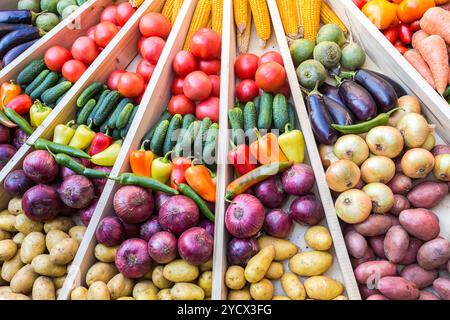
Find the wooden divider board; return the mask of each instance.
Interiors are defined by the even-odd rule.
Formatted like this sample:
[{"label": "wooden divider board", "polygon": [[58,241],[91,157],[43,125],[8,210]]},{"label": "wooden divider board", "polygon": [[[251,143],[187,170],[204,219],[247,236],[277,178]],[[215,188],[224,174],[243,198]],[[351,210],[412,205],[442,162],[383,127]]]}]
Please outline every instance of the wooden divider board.
[{"label": "wooden divider board", "polygon": [[12,10],[17,9],[18,0],[2,0],[0,3],[0,10]]},{"label": "wooden divider board", "polygon": [[[174,76],[172,70],[172,62],[174,57],[178,51],[182,50],[185,38],[188,31],[197,0],[185,1],[179,13],[179,15],[166,42],[166,44],[141,103],[141,107],[137,113],[129,132],[123,144],[122,148],[115,165],[112,170],[111,176],[117,176],[121,173],[130,171],[129,162],[129,151],[140,148],[140,141],[143,136],[157,121],[162,113],[166,108],[171,95],[170,87]],[[90,222],[68,275],[59,299],[64,300],[69,299],[71,291],[76,287],[85,284],[85,277],[88,270],[96,261],[94,254],[94,250],[96,243],[95,232],[98,224],[102,218],[110,215],[114,215],[113,203],[112,203],[114,195],[120,186],[117,182],[109,180],[106,185]],[[138,34],[137,24],[136,28],[130,31]],[[154,0],[155,8],[160,1]],[[152,6],[145,11],[147,12],[152,11]]]}]

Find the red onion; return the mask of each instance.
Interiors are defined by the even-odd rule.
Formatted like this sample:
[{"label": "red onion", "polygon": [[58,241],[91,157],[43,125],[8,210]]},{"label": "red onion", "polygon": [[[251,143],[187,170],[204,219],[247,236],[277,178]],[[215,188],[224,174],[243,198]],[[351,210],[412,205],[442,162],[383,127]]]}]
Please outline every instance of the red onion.
[{"label": "red onion", "polygon": [[214,236],[215,224],[211,221],[206,219],[202,219],[204,220],[201,220],[198,226],[204,229],[214,238]]},{"label": "red onion", "polygon": [[[109,179],[103,178],[105,179],[93,179],[92,181],[94,185],[95,194],[96,196],[100,196],[101,195],[106,184],[108,180]],[[98,170],[104,172],[108,174],[111,172],[112,168],[113,167],[108,167],[96,166],[92,169]]]},{"label": "red onion", "polygon": [[272,236],[280,238],[285,238],[290,234],[293,224],[291,219],[285,211],[281,209],[276,209],[267,213],[265,217],[264,224],[264,229],[266,233]]},{"label": "red onion", "polygon": [[12,146],[17,149],[17,150],[21,148],[24,143],[26,142],[29,137],[25,132],[20,129],[18,129],[14,132],[12,142]]},{"label": "red onion", "polygon": [[86,227],[88,226],[93,215],[97,206],[98,202],[98,198],[93,200],[91,204],[87,207],[79,211],[80,218],[82,222]]},{"label": "red onion", "polygon": [[24,170],[14,170],[7,175],[4,182],[4,189],[10,196],[15,197],[22,197],[25,192],[34,185],[34,182],[26,176]]},{"label": "red onion", "polygon": [[64,180],[59,189],[59,195],[64,204],[72,208],[79,209],[85,208],[90,205],[92,201],[95,197],[94,191],[94,187],[91,181],[87,178],[81,175],[75,175],[69,177],[65,180]]},{"label": "red onion", "polygon": [[38,150],[32,152],[26,156],[23,162],[23,169],[26,175],[32,180],[37,183],[49,183],[55,179],[58,175],[59,171],[59,167],[56,162],[52,155],[48,152],[43,150]]},{"label": "red onion", "polygon": [[0,144],[0,170],[4,168],[4,167],[14,155],[17,151],[12,145],[6,144]]},{"label": "red onion", "polygon": [[256,197],[246,194],[242,194],[235,197],[233,201],[226,210],[225,219],[225,224],[227,229],[230,234],[237,238],[248,238],[257,235],[263,226],[265,214],[263,205]]},{"label": "red onion", "polygon": [[121,220],[123,225],[125,229],[126,239],[137,238],[141,237],[140,236],[140,226],[139,224],[135,224],[124,222],[126,221]]},{"label": "red onion", "polygon": [[155,207],[158,212],[162,206],[167,200],[171,198],[171,195],[168,194],[160,191],[157,191],[155,194]]},{"label": "red onion", "polygon": [[401,162],[402,156],[400,156],[393,159],[395,165],[396,173],[401,173],[403,172],[401,166]]},{"label": "red onion", "polygon": [[141,223],[148,219],[152,215],[154,204],[152,193],[143,188],[135,186],[126,186],[119,189],[114,196],[113,204],[116,214],[124,221],[130,223]]},{"label": "red onion", "polygon": [[262,203],[265,206],[269,208],[279,208],[282,204],[286,198],[281,181],[278,175],[272,176],[265,180],[255,185],[253,188],[255,195]]},{"label": "red onion", "polygon": [[141,239],[129,239],[122,243],[118,249],[116,255],[115,260],[115,264],[119,272],[123,274],[127,278],[135,279],[143,277],[147,273],[151,270],[152,260],[148,253],[147,246],[147,242]]},{"label": "red onion", "polygon": [[26,216],[30,219],[34,221],[46,221],[50,220],[54,218],[61,212],[62,204],[55,189],[49,186],[43,185],[38,185],[28,189],[22,198],[22,208]]},{"label": "red onion", "polygon": [[126,232],[121,220],[117,217],[113,216],[109,216],[102,219],[99,224],[96,230],[96,236],[97,242],[107,246],[115,246],[121,244],[126,238]]},{"label": "red onion", "polygon": [[187,197],[182,195],[178,195],[170,198],[164,204],[159,211],[159,222],[163,230],[169,231],[177,235],[181,234],[186,230],[198,224],[199,218],[199,211],[197,206],[193,200]]},{"label": "red onion", "polygon": [[440,144],[442,145],[438,145],[434,146],[431,152],[435,158],[437,155],[446,154],[450,154],[450,146]]},{"label": "red onion", "polygon": [[291,168],[282,173],[282,184],[285,191],[286,192],[291,195],[304,195],[310,192],[314,186],[315,180],[314,173],[311,167],[305,164],[294,164]]},{"label": "red onion", "polygon": [[291,218],[299,224],[308,225],[312,226],[317,224],[323,219],[324,215],[324,211],[321,203],[316,198],[313,194],[309,194],[304,196],[296,198],[290,205],[289,214]]},{"label": "red onion", "polygon": [[198,265],[202,264],[206,262],[212,257],[213,249],[213,239],[209,233],[205,229],[197,227],[194,227],[187,230],[179,237],[178,244],[178,251],[180,255],[184,260],[193,265]]},{"label": "red onion", "polygon": [[5,126],[0,124],[0,144],[8,144],[10,140],[10,130]]},{"label": "red onion", "polygon": [[171,233],[166,231],[162,231],[153,235],[150,239],[148,243],[148,252],[151,258],[158,263],[162,264],[166,264],[176,259],[178,253],[177,248],[177,238]]},{"label": "red onion", "polygon": [[397,173],[387,185],[392,191],[395,194],[405,194],[411,190],[412,186],[412,179],[401,173]]},{"label": "red onion", "polygon": [[227,250],[227,257],[229,264],[234,265],[245,266],[248,262],[259,250],[258,243],[255,238],[248,238],[242,239],[234,238],[228,243]]},{"label": "red onion", "polygon": [[60,213],[61,216],[65,216],[69,217],[74,215],[77,214],[78,214],[78,210],[74,208],[69,207],[63,203],[62,206]]},{"label": "red onion", "polygon": [[152,216],[151,218],[142,224],[141,223],[140,230],[140,238],[146,241],[150,241],[148,240],[156,233],[162,231],[162,229],[159,223],[158,218],[157,216]]}]

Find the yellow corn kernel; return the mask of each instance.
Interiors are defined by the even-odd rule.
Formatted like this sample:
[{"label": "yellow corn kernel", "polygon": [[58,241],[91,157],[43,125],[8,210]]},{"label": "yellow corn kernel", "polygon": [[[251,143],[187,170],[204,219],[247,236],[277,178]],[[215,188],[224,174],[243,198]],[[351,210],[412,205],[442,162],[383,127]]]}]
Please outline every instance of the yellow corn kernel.
[{"label": "yellow corn kernel", "polygon": [[162,15],[170,20],[171,20],[173,7],[174,3],[174,0],[167,0],[165,3],[161,13]]},{"label": "yellow corn kernel", "polygon": [[339,18],[325,2],[322,3],[321,12],[321,20],[326,24],[335,24],[339,26],[344,32],[347,32],[347,29],[343,23]]},{"label": "yellow corn kernel", "polygon": [[249,7],[248,0],[234,0],[234,16],[235,22],[238,32],[239,33],[243,33],[247,25],[248,19],[248,14],[250,11]]},{"label": "yellow corn kernel", "polygon": [[210,19],[211,9],[211,0],[199,0],[199,1],[195,10],[193,16],[186,40],[184,46],[184,50],[189,50],[190,46],[190,42],[192,37],[198,30],[202,28],[207,27]]},{"label": "yellow corn kernel", "polygon": [[302,3],[300,3],[302,15],[304,38],[312,40],[315,40],[319,29],[320,21],[320,14],[321,10],[322,0],[298,0]]},{"label": "yellow corn kernel", "polygon": [[300,0],[294,0],[295,4],[297,17],[300,28],[304,28],[301,26],[303,25],[302,16],[302,5]]},{"label": "yellow corn kernel", "polygon": [[211,0],[211,5],[212,3],[211,9],[212,29],[217,32],[221,34],[222,34],[222,30],[223,10],[223,0]]},{"label": "yellow corn kernel", "polygon": [[285,32],[288,37],[292,39],[296,39],[299,38],[299,26],[296,8],[295,0],[277,0],[277,3],[280,14]]},{"label": "yellow corn kernel", "polygon": [[[249,48],[251,32],[251,25],[252,15],[249,7],[246,10],[247,16],[246,21],[246,25],[243,32],[237,32],[237,41],[238,49],[239,53],[247,53]],[[249,3],[247,1],[246,6],[249,6]]]},{"label": "yellow corn kernel", "polygon": [[184,0],[174,0],[174,4],[173,4],[171,20],[172,24],[174,24],[176,19],[183,4]]},{"label": "yellow corn kernel", "polygon": [[251,10],[255,26],[256,31],[260,39],[260,46],[264,48],[267,40],[269,40],[271,36],[271,23],[270,16],[266,0],[249,0]]}]

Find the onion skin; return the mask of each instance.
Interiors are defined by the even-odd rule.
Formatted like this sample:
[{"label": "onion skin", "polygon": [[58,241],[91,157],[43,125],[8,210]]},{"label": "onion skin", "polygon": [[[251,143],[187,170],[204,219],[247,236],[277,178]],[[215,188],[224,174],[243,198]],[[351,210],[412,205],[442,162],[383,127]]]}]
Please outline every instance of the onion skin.
[{"label": "onion skin", "polygon": [[225,224],[227,229],[230,234],[237,238],[249,238],[258,234],[262,227],[264,222],[265,214],[264,208],[261,202],[254,196],[246,194],[241,194],[234,198],[233,202],[228,207],[225,214]]},{"label": "onion skin", "polygon": [[22,197],[25,192],[33,186],[34,186],[34,182],[28,178],[23,170],[14,170],[7,175],[4,182],[4,189],[10,196],[15,197]]},{"label": "onion skin", "polygon": [[178,251],[180,255],[184,260],[193,265],[200,265],[207,262],[212,256],[213,250],[213,239],[209,233],[205,229],[197,227],[194,227],[187,230],[179,237],[178,242]]},{"label": "onion skin", "polygon": [[151,258],[158,263],[162,264],[166,264],[176,259],[178,253],[177,248],[177,238],[171,233],[166,231],[162,231],[153,235],[150,239],[148,243],[148,252]]},{"label": "onion skin", "polygon": [[147,273],[151,270],[152,260],[148,253],[147,246],[147,242],[141,239],[129,239],[122,243],[118,249],[116,255],[115,264],[119,272],[120,272],[127,278],[135,279],[143,277]]},{"label": "onion skin", "polygon": [[17,149],[17,150],[21,148],[24,143],[26,142],[29,137],[25,132],[20,129],[18,129],[14,132],[12,142],[12,146]]},{"label": "onion skin", "polygon": [[412,182],[411,178],[410,178],[405,175],[401,173],[397,173],[387,185],[392,191],[395,194],[399,194],[403,195],[409,192],[412,188]]},{"label": "onion skin", "polygon": [[159,223],[158,218],[157,216],[152,216],[151,218],[142,224],[141,223],[140,230],[140,238],[146,241],[150,241],[149,240],[152,236],[158,232],[162,231],[162,229]]},{"label": "onion skin", "polygon": [[305,164],[295,164],[289,168],[289,169],[282,173],[282,182],[283,188],[285,192],[291,195],[298,195],[296,196],[304,195],[310,192],[314,186],[315,182],[314,172],[311,167]]},{"label": "onion skin", "polygon": [[449,180],[450,182],[450,154],[442,154],[435,157],[435,165],[433,171],[434,176],[439,180],[448,182]]},{"label": "onion skin", "polygon": [[366,185],[362,190],[371,198],[372,202],[372,212],[377,213],[385,213],[389,212],[392,207],[394,203],[394,195],[389,187],[384,184],[380,183],[370,183]]},{"label": "onion skin", "polygon": [[6,165],[16,152],[17,150],[12,145],[6,144],[0,144],[0,170],[4,168],[5,164]]},{"label": "onion skin", "polygon": [[214,238],[215,224],[211,221],[207,219],[202,219],[204,220],[201,220],[198,226],[204,229]]},{"label": "onion skin", "polygon": [[126,232],[124,227],[121,221],[118,217],[113,216],[109,216],[102,219],[99,224],[96,230],[96,236],[97,242],[109,247],[119,245],[126,239]]},{"label": "onion skin", "polygon": [[264,229],[266,233],[272,236],[280,238],[286,238],[291,232],[293,224],[291,219],[288,214],[281,209],[276,209],[267,213],[265,217],[264,224]]},{"label": "onion skin", "polygon": [[79,211],[80,218],[84,226],[88,226],[91,220],[96,208],[98,203],[98,199],[94,199],[91,204],[87,207]]},{"label": "onion skin", "polygon": [[404,141],[402,136],[399,130],[393,127],[387,126],[379,126],[370,130],[367,134],[366,138],[366,142],[371,152],[376,155],[380,156],[384,156],[390,158],[394,158],[398,156],[402,152],[404,145]]},{"label": "onion skin", "polygon": [[336,213],[340,219],[347,223],[352,224],[357,224],[362,222],[366,220],[369,216],[372,210],[372,202],[369,196],[362,191],[357,189],[351,189],[340,194],[335,203]]},{"label": "onion skin", "polygon": [[59,171],[59,167],[53,157],[49,152],[42,150],[38,150],[32,152],[26,156],[23,162],[23,169],[26,175],[32,180],[36,183],[42,183],[46,184],[52,182],[58,175]]},{"label": "onion skin", "polygon": [[171,198],[171,195],[168,194],[160,191],[156,191],[155,194],[155,208],[158,212],[162,206],[167,200]]},{"label": "onion skin", "polygon": [[428,123],[425,118],[421,115],[416,113],[407,113],[400,119],[397,125],[397,128],[403,136],[406,147],[411,148],[418,148],[422,146],[425,142],[428,137],[430,130]]},{"label": "onion skin", "polygon": [[10,130],[5,126],[0,124],[0,144],[8,144],[10,141]]},{"label": "onion skin", "polygon": [[182,195],[178,195],[172,197],[166,201],[159,211],[159,221],[160,225],[163,230],[171,232],[177,235],[182,234],[186,230],[198,224],[199,218],[199,210],[197,206],[194,201],[187,197]]},{"label": "onion skin", "polygon": [[38,185],[31,188],[26,192],[22,198],[22,208],[26,216],[30,219],[34,221],[43,222],[50,220],[56,217],[60,212],[62,208],[62,204],[56,190],[50,186],[42,185]]},{"label": "onion skin", "polygon": [[365,141],[360,136],[352,134],[348,134],[340,137],[335,143],[333,151],[336,156],[341,160],[348,160],[353,162],[358,166],[362,164],[369,156],[369,149]]},{"label": "onion skin", "polygon": [[141,237],[140,236],[140,226],[139,224],[135,224],[129,223],[122,221],[122,223],[125,229],[125,235],[126,239],[137,238]]},{"label": "onion skin", "polygon": [[395,175],[396,170],[394,162],[389,158],[382,156],[373,156],[366,160],[361,167],[361,177],[364,182],[369,183],[378,182],[386,184],[390,182]]},{"label": "onion skin", "polygon": [[94,187],[91,181],[85,177],[80,175],[69,176],[66,180],[64,180],[59,189],[59,195],[63,203],[71,208],[80,209],[84,208],[90,205],[90,204],[95,197],[94,191]]},{"label": "onion skin", "polygon": [[342,192],[356,187],[360,180],[361,172],[356,164],[349,160],[339,160],[331,165],[326,172],[326,180],[328,185],[330,189],[336,192]]},{"label": "onion skin", "polygon": [[324,217],[324,212],[322,204],[316,198],[314,194],[309,194],[304,196],[303,196],[296,199],[291,203],[289,211],[289,216],[295,221],[300,224],[312,226],[318,224]]},{"label": "onion skin", "polygon": [[395,194],[394,197],[394,203],[391,209],[390,208],[390,213],[396,216],[397,216],[404,210],[406,210],[410,208],[411,206],[407,198],[403,195]]},{"label": "onion skin", "polygon": [[[92,183],[93,181],[95,191],[95,195],[99,197],[102,193],[105,186],[108,180],[109,179],[103,178],[105,179],[92,179]],[[111,172],[112,168],[110,167],[95,166],[93,169],[98,170],[104,172],[108,174]]]},{"label": "onion skin", "polygon": [[269,208],[276,208],[280,207],[286,198],[286,194],[284,193],[283,186],[280,179],[278,175],[272,176],[265,180],[255,185],[253,188],[255,195],[262,203],[265,206]]},{"label": "onion skin", "polygon": [[431,152],[433,155],[435,157],[442,154],[450,154],[450,146],[446,145],[436,145],[431,151]]},{"label": "onion skin", "polygon": [[234,265],[245,266],[248,262],[259,250],[259,246],[257,240],[254,238],[250,238],[242,239],[234,238],[228,243],[227,250],[227,258],[230,265]]},{"label": "onion skin", "polygon": [[125,222],[130,223],[140,223],[145,221],[152,215],[154,204],[153,197],[151,192],[143,188],[135,186],[126,186],[119,189],[114,196],[113,203],[114,209],[118,217]]},{"label": "onion skin", "polygon": [[425,178],[433,169],[435,162],[433,155],[428,151],[424,149],[418,148],[407,150],[407,152],[403,155],[401,162],[401,167],[404,174],[409,177],[415,179],[421,178]]}]

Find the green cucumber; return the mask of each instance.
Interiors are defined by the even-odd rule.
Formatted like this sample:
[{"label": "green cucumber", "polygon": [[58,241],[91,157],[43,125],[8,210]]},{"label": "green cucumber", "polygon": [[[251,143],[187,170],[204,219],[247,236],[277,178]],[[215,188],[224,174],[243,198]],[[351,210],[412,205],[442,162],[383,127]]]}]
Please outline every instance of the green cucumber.
[{"label": "green cucumber", "polygon": [[258,117],[258,121],[257,125],[259,130],[263,129],[270,130],[272,126],[272,114],[273,96],[272,94],[264,92],[261,97],[260,102],[260,108]]},{"label": "green cucumber", "polygon": [[169,120],[163,120],[157,127],[152,138],[150,145],[150,150],[155,154],[161,156],[163,155],[162,150],[163,150],[163,146],[167,133],[170,124]]},{"label": "green cucumber", "polygon": [[[172,118],[172,114],[170,112],[166,111],[164,111],[161,116],[159,120],[156,123],[144,136],[141,140],[140,144],[143,145],[144,141],[151,141],[156,128],[161,122],[165,120],[169,120]],[[148,144],[145,144],[148,146],[149,142]]]},{"label": "green cucumber", "polygon": [[119,115],[125,106],[132,102],[131,100],[127,98],[123,98],[119,103],[112,114],[111,114],[107,120],[107,124],[109,128],[116,128],[116,122]]},{"label": "green cucumber", "polygon": [[46,104],[49,104],[56,103],[57,100],[68,91],[69,91],[73,84],[69,81],[64,81],[48,89],[44,92],[43,92],[41,96],[41,100]]},{"label": "green cucumber", "polygon": [[117,91],[113,90],[106,96],[96,112],[93,120],[95,125],[100,125],[106,120],[108,116],[111,112],[117,105],[120,99],[120,93]]},{"label": "green cucumber", "polygon": [[189,128],[190,124],[196,120],[195,116],[191,114],[185,114],[183,118],[182,126],[181,128],[185,130],[187,130]]},{"label": "green cucumber", "polygon": [[185,152],[185,150],[190,152],[194,139],[197,134],[200,127],[200,121],[196,120],[197,121],[192,122],[189,127],[183,134],[183,135],[179,137],[173,151],[175,157],[188,156]]},{"label": "green cucumber", "polygon": [[175,114],[170,121],[168,129],[163,145],[163,154],[167,154],[168,152],[172,150],[175,145],[180,134],[180,130],[182,123],[183,119],[181,115],[179,114]]},{"label": "green cucumber", "polygon": [[87,120],[87,124],[88,124],[92,123],[96,114],[96,113],[101,105],[102,105],[104,100],[108,95],[111,91],[107,89],[106,90],[105,89],[97,100],[97,103],[95,107],[91,112]]},{"label": "green cucumber", "polygon": [[20,72],[17,78],[17,83],[21,85],[26,85],[31,83],[42,71],[46,69],[46,65],[45,64],[44,59],[36,59],[38,60],[33,60],[29,65]]},{"label": "green cucumber", "polygon": [[243,136],[244,130],[243,132],[244,126],[244,118],[243,114],[242,109],[236,107],[228,111],[228,116],[230,124],[230,126],[232,130],[232,141],[236,144],[240,144],[244,142]]},{"label": "green cucumber", "polygon": [[296,127],[296,113],[294,105],[292,103],[288,103],[288,110],[289,122],[291,126],[290,127],[291,129],[295,129]]},{"label": "green cucumber", "polygon": [[132,124],[136,114],[139,108],[139,104],[138,106],[135,106],[130,117],[129,118],[127,125],[121,130],[120,134],[123,139],[125,138]]},{"label": "green cucumber", "polygon": [[243,114],[244,118],[244,131],[246,132],[249,130],[253,130],[257,125],[257,117],[256,108],[254,102],[250,101],[245,106]]},{"label": "green cucumber", "polygon": [[254,101],[257,117],[259,114],[260,106],[260,102],[261,98],[262,97],[258,96],[254,98],[253,103]]},{"label": "green cucumber", "polygon": [[114,129],[111,136],[113,140],[118,140],[122,138],[121,135],[121,130],[117,129]]},{"label": "green cucumber", "polygon": [[193,151],[196,158],[201,160],[202,159],[203,147],[204,141],[205,141],[208,130],[212,124],[212,121],[207,117],[205,117],[202,121],[197,135],[195,138],[194,143],[194,147]]},{"label": "green cucumber", "polygon": [[89,116],[95,107],[96,105],[96,100],[94,99],[90,99],[80,111],[78,115],[76,120],[76,124],[79,125],[86,124]]},{"label": "green cucumber", "polygon": [[285,96],[281,94],[276,94],[273,100],[272,114],[273,122],[274,127],[282,132],[284,132],[285,127],[288,122],[289,122],[289,118],[287,100]]},{"label": "green cucumber", "polygon": [[133,111],[134,107],[133,103],[128,103],[122,110],[118,116],[115,124],[115,128],[122,129],[126,126],[131,115]]},{"label": "green cucumber", "polygon": [[38,87],[30,94],[30,98],[34,101],[38,99],[40,99],[41,95],[48,89],[51,88],[57,84],[59,77],[59,75],[55,72],[50,72]]},{"label": "green cucumber", "polygon": [[205,142],[205,144],[203,148],[203,154],[202,158],[204,163],[208,165],[214,165],[216,162],[216,147],[218,135],[219,128],[217,123],[213,123],[210,127],[206,135]]},{"label": "green cucumber", "polygon": [[446,99],[450,98],[450,85],[448,86],[447,87],[443,95],[444,98]]},{"label": "green cucumber", "polygon": [[25,93],[28,95],[30,95],[44,80],[50,72],[50,70],[46,69],[39,73],[39,74],[25,89]]},{"label": "green cucumber", "polygon": [[241,102],[239,101],[237,101],[234,106],[236,108],[241,108],[239,109],[244,110],[245,105]]},{"label": "green cucumber", "polygon": [[89,100],[102,90],[106,89],[105,85],[99,82],[94,82],[85,89],[83,91],[78,98],[76,104],[78,108],[80,108],[84,106],[88,100]]}]

